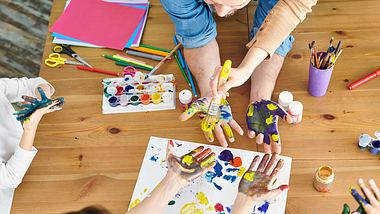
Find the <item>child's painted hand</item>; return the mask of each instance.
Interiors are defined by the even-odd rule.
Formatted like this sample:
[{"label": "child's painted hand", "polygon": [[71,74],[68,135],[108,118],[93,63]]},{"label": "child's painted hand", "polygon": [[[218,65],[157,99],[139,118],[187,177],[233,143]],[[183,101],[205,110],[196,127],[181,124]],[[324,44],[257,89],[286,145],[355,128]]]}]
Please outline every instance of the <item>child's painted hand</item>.
[{"label": "child's painted hand", "polygon": [[[25,100],[22,102],[17,102],[16,105],[23,109],[19,111],[15,113],[14,113],[17,117],[16,119],[22,122],[23,122],[29,119],[29,117],[39,109],[42,109],[47,107],[50,106],[50,108],[60,108],[63,104],[65,99],[61,98],[55,99],[53,100],[48,98],[42,88],[38,87],[37,89],[40,95],[41,99],[42,100],[39,100],[33,97],[25,96],[21,97]],[[53,107],[50,105],[54,103]]]},{"label": "child's painted hand", "polygon": [[[380,213],[380,191],[378,187],[373,179],[368,180],[368,187],[367,185],[362,178],[359,178],[357,182],[365,196],[367,196],[365,198],[360,195],[355,189],[351,188],[351,193],[352,195],[359,204],[360,208],[364,209],[365,213],[370,214],[376,214]],[[357,211],[362,209],[359,209],[353,213],[360,213],[360,211]]]},{"label": "child's painted hand", "polygon": [[60,101],[58,100],[54,100],[51,104],[45,107],[37,109],[36,111],[29,116],[27,120],[24,120],[23,126],[24,130],[35,130],[37,127],[40,121],[45,114],[51,113],[63,109],[60,107],[56,107],[58,106]]},{"label": "child's painted hand", "polygon": [[[215,126],[213,130],[209,131],[203,131],[206,138],[209,142],[214,142],[214,136],[213,132],[214,132],[219,142],[223,147],[229,146],[224,136],[225,134],[230,142],[234,142],[234,137],[232,129],[233,129],[241,135],[244,133],[242,129],[238,123],[233,119],[231,108],[228,102],[223,98],[219,107],[220,112],[218,121]],[[211,99],[212,98],[200,98],[192,103],[188,109],[183,113],[179,117],[181,121],[185,121],[193,117],[196,113],[200,113],[201,119],[207,114]]]},{"label": "child's painted hand", "polygon": [[[246,197],[246,200],[253,205],[253,204],[274,199],[285,190],[288,189],[288,185],[282,185],[275,189],[271,189],[274,182],[276,181],[279,170],[280,171],[284,164],[283,160],[281,159],[277,161],[278,156],[275,152],[270,159],[270,154],[265,154],[258,167],[256,171],[253,171],[260,159],[259,155],[255,157],[247,171],[243,176],[240,182],[239,187],[239,193],[243,193]],[[272,170],[273,166],[275,168]]]},{"label": "child's painted hand", "polygon": [[[256,134],[256,143],[261,145],[264,141],[264,153],[270,153],[275,152],[279,154],[281,153],[281,144],[280,137],[278,129],[278,117],[289,120],[288,114],[276,103],[272,101],[268,100],[262,100],[259,102],[251,103],[248,107],[246,118],[248,130],[248,135],[250,138],[254,138]],[[272,145],[269,144],[273,141]]]},{"label": "child's painted hand", "polygon": [[168,173],[175,174],[174,178],[177,178],[177,182],[182,186],[195,179],[199,177],[214,167],[216,163],[215,159],[217,154],[213,153],[210,148],[206,149],[202,146],[198,147],[187,154],[180,157],[175,156],[173,152],[174,144],[172,140],[169,140],[167,147],[167,157],[166,157],[169,169]]}]

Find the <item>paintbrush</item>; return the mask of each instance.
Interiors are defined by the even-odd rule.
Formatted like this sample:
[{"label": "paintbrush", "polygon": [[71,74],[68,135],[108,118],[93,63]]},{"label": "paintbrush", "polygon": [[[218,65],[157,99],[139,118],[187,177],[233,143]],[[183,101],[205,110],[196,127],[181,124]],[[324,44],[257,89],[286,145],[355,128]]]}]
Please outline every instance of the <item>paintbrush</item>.
[{"label": "paintbrush", "polygon": [[[206,116],[202,119],[201,124],[201,128],[204,132],[208,132],[212,131],[219,118],[218,117],[219,108],[221,101],[221,99],[212,99]],[[226,60],[224,63],[218,78],[218,87],[219,87],[227,81],[231,68],[232,64],[232,60]]]},{"label": "paintbrush", "polygon": [[165,57],[150,71],[145,77],[145,79],[149,78],[152,74],[158,70],[165,62],[166,60],[170,58],[173,54],[182,44],[183,43],[179,42],[178,45],[175,46],[166,57]]}]

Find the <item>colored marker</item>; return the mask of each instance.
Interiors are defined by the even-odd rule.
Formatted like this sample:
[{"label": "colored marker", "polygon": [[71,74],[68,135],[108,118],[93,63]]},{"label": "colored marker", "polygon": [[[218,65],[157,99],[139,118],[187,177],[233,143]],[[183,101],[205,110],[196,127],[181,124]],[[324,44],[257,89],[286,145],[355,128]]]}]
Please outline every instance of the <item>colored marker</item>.
[{"label": "colored marker", "polygon": [[181,72],[184,77],[186,82],[187,82],[190,87],[191,85],[187,76],[186,75],[186,74],[182,66],[181,65],[181,64],[176,54],[174,54],[174,57],[178,65]]},{"label": "colored marker", "polygon": [[143,47],[130,47],[129,49],[142,52],[150,54],[153,54],[165,57],[169,54],[166,52],[156,50]]},{"label": "colored marker", "polygon": [[153,46],[151,45],[141,44],[138,46],[143,47],[159,51],[161,51],[169,53],[171,51],[167,49],[166,49]]},{"label": "colored marker", "polygon": [[[187,72],[187,75],[189,79],[191,86],[193,92],[195,97],[199,97],[198,96],[193,79],[191,75],[190,69],[188,67],[180,50],[181,49],[176,50],[178,51],[178,57],[184,68]],[[174,34],[173,40],[174,38],[174,42],[177,46],[178,42],[178,41],[175,35]]]},{"label": "colored marker", "polygon": [[115,72],[111,71],[102,70],[94,68],[92,68],[85,66],[76,66],[76,68],[80,70],[84,70],[98,73],[106,74],[116,76],[121,76],[120,73]]},{"label": "colored marker", "polygon": [[158,61],[162,60],[165,57],[161,56],[158,56],[153,54],[149,54],[141,52],[131,50],[127,50],[126,53],[133,56],[136,56],[145,58]]},{"label": "colored marker", "polygon": [[371,73],[364,77],[348,85],[348,89],[351,90],[352,90],[369,81],[377,77],[378,76],[380,76],[380,69],[376,70],[375,72]]}]

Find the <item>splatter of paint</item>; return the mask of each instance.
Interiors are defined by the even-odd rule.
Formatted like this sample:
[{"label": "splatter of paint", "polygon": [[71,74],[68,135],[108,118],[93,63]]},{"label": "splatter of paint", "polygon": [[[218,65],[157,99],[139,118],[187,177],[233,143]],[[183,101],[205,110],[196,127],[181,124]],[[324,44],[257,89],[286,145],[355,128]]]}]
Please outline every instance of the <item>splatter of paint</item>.
[{"label": "splatter of paint", "polygon": [[229,214],[231,211],[231,207],[226,207],[226,209],[228,212]]},{"label": "splatter of paint", "polygon": [[221,177],[223,175],[222,171],[223,167],[222,166],[218,161],[214,167],[214,170],[217,177]]},{"label": "splatter of paint", "polygon": [[235,180],[236,182],[237,176],[229,175],[224,175],[223,178],[224,179],[231,182],[232,184]]},{"label": "splatter of paint", "polygon": [[263,212],[261,213],[266,213],[268,210],[270,203],[266,201],[265,202],[262,206],[261,205],[258,209],[258,211]]},{"label": "splatter of paint", "polygon": [[170,205],[174,205],[176,202],[173,200],[172,200],[167,204]]},{"label": "splatter of paint", "polygon": [[214,207],[216,212],[223,212],[224,210],[224,208],[222,204],[221,203],[217,203],[217,205],[216,203]]},{"label": "splatter of paint", "polygon": [[219,190],[222,190],[222,187],[217,184],[214,182],[213,181],[214,186]]},{"label": "splatter of paint", "polygon": [[187,155],[183,157],[182,162],[183,163],[189,166],[193,163],[193,157],[191,155]]},{"label": "splatter of paint", "polygon": [[141,202],[139,198],[136,199],[131,203],[130,208],[131,209],[135,207]]},{"label": "splatter of paint", "polygon": [[244,180],[245,179],[251,182],[254,180],[254,176],[255,172],[249,172],[250,173],[246,173],[244,176]]},{"label": "splatter of paint", "polygon": [[158,158],[158,154],[154,154],[156,155],[151,156],[150,159],[152,161],[157,162]]},{"label": "splatter of paint", "polygon": [[246,169],[243,167],[241,167],[238,172],[237,175],[239,177],[240,177],[245,173]]},{"label": "splatter of paint", "polygon": [[195,203],[194,202],[192,203],[188,203],[183,206],[180,211],[180,214],[204,214],[203,210],[200,209],[196,207]]},{"label": "splatter of paint", "polygon": [[230,164],[235,167],[239,167],[242,166],[242,159],[239,157],[234,157],[236,158],[232,158],[234,159],[230,161]]},{"label": "splatter of paint", "polygon": [[231,151],[229,150],[225,150],[223,151],[222,151],[218,157],[219,157],[219,159],[227,162],[231,161],[233,159],[233,155]]},{"label": "splatter of paint", "polygon": [[241,169],[237,168],[228,168],[227,167],[226,172],[233,172],[238,171]]},{"label": "splatter of paint", "polygon": [[213,183],[213,180],[216,176],[217,175],[213,172],[209,171],[204,175],[204,177],[207,181],[211,183],[212,181]]},{"label": "splatter of paint", "polygon": [[196,195],[196,197],[199,201],[200,204],[208,205],[209,201],[208,203],[208,198],[206,196],[203,192],[198,192]]}]

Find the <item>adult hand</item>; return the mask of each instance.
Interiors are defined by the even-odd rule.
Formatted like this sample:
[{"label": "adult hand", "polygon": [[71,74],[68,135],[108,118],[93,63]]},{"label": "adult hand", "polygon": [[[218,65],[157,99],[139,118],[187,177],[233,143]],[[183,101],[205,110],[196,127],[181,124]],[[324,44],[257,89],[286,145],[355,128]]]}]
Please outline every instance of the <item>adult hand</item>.
[{"label": "adult hand", "polygon": [[172,174],[176,179],[177,183],[178,183],[182,186],[186,185],[189,182],[197,178],[213,168],[216,163],[215,159],[217,154],[213,153],[210,148],[206,149],[202,146],[198,147],[190,152],[180,157],[174,155],[173,151],[174,149],[174,144],[172,140],[169,140],[167,147],[167,154],[166,158],[168,165],[168,174]]},{"label": "adult hand", "polygon": [[[275,198],[285,190],[288,189],[288,185],[282,185],[277,188],[273,189],[272,188],[273,183],[276,181],[278,173],[284,165],[284,161],[281,159],[277,161],[278,156],[275,152],[270,159],[270,154],[265,154],[258,167],[255,172],[254,169],[261,158],[257,155],[253,160],[250,166],[247,171],[243,176],[240,182],[238,190],[240,194],[241,193],[246,196],[246,201],[252,206],[256,203],[270,200]],[[272,170],[273,166],[275,168]]]},{"label": "adult hand", "polygon": [[362,178],[359,178],[357,182],[365,196],[366,196],[366,199],[356,192],[351,190],[352,195],[359,204],[364,209],[367,214],[379,214],[380,212],[380,191],[378,187],[373,179],[368,180],[368,187],[367,185]]},{"label": "adult hand", "polygon": [[[233,118],[230,105],[225,99],[221,99],[221,104],[219,107],[220,113],[218,118],[218,122],[216,124],[213,130],[209,131],[203,131],[206,138],[209,142],[214,142],[214,136],[213,132],[214,132],[219,142],[223,147],[227,147],[228,145],[224,135],[225,134],[230,142],[234,142],[234,136],[232,130],[233,129],[241,135],[244,133],[240,126]],[[200,98],[192,103],[186,111],[180,115],[180,120],[185,121],[193,117],[196,113],[200,113],[202,118],[207,114],[208,110],[211,100],[211,98]]]},{"label": "adult hand", "polygon": [[264,153],[270,153],[275,152],[279,154],[281,153],[281,142],[279,133],[278,128],[278,118],[286,119],[290,123],[291,119],[286,112],[276,103],[272,101],[268,100],[261,100],[260,102],[256,102],[249,105],[246,115],[246,119],[248,131],[248,137],[253,138],[256,136],[256,143],[261,145],[264,141]]}]

